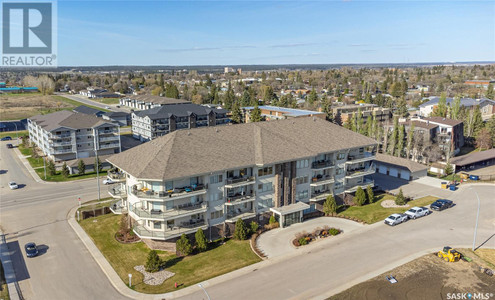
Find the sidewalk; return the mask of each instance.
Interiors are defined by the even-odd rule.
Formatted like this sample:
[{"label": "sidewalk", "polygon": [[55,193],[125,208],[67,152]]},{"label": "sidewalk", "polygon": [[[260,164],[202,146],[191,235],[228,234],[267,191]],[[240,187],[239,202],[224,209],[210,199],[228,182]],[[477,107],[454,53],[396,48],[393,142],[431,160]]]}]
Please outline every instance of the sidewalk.
[{"label": "sidewalk", "polygon": [[1,242],[0,240],[0,258],[4,272],[5,279],[8,287],[9,294],[10,300],[17,300],[21,299],[16,288],[17,282],[15,273],[11,259],[10,254],[5,238],[5,236],[0,229]]}]

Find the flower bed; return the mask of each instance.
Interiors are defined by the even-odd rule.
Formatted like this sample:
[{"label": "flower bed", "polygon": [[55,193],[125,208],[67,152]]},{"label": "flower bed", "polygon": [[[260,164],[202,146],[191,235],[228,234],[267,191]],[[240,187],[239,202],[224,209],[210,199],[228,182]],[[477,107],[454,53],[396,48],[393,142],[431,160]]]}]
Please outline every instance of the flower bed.
[{"label": "flower bed", "polygon": [[340,229],[335,228],[327,226],[323,226],[325,227],[319,227],[314,230],[310,233],[304,231],[297,234],[296,235],[294,240],[293,241],[293,245],[297,247],[301,246],[306,245],[318,239],[325,238],[330,236],[334,236],[342,233],[343,231]]}]

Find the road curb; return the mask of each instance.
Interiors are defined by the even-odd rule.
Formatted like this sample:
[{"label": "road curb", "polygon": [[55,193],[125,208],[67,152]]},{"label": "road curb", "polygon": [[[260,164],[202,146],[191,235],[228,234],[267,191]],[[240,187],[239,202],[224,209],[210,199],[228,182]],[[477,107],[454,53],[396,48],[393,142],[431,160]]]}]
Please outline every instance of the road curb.
[{"label": "road curb", "polygon": [[12,300],[17,300],[24,299],[19,294],[16,287],[18,284],[12,262],[8,248],[3,231],[0,230],[1,241],[0,248],[0,258],[4,272],[4,276],[6,281],[9,294],[9,298]]}]

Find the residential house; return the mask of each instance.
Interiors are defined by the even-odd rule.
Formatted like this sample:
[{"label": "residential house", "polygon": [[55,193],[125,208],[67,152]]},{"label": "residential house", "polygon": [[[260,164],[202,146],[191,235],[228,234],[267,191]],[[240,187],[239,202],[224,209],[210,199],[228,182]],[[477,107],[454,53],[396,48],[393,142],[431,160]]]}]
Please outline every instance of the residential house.
[{"label": "residential house", "polygon": [[131,113],[132,127],[131,126],[133,137],[142,141],[148,141],[167,134],[176,130],[196,128],[201,127],[222,125],[230,123],[230,119],[227,115],[228,111],[224,109],[212,108],[190,103],[185,104],[167,105],[159,106],[146,110]]},{"label": "residential house", "polygon": [[[314,111],[299,109],[288,108],[272,106],[258,106],[261,111],[261,116],[265,118],[266,121],[273,120],[277,120],[291,118],[301,117],[314,116],[323,119],[327,118],[326,117],[325,113]],[[251,116],[252,110],[253,112],[254,107],[243,107],[241,109],[243,117],[244,122],[250,122]]]},{"label": "residential house", "polygon": [[483,120],[487,120],[491,118],[495,113],[495,101],[490,99],[485,99],[481,99],[481,100],[479,105]]},{"label": "residential house", "polygon": [[[431,115],[433,111],[438,105],[440,98],[441,97],[433,96],[434,97],[425,98],[425,100],[428,99],[430,100],[424,103],[419,106],[419,112],[420,116],[425,117],[427,117]],[[480,103],[480,101],[475,99],[469,98],[462,98],[461,97],[460,102],[461,107],[463,106],[467,108],[481,104]],[[446,104],[452,106],[454,98],[446,98]]]},{"label": "residential house", "polygon": [[439,117],[430,117],[426,118],[420,118],[412,119],[413,121],[424,122],[422,123],[437,125],[436,131],[435,135],[441,149],[448,153],[450,148],[451,157],[456,154],[460,151],[460,149],[464,144],[464,125],[462,121]]},{"label": "residential house", "polygon": [[56,161],[62,161],[94,156],[96,151],[100,155],[112,154],[121,152],[119,126],[95,116],[63,110],[48,114],[35,116],[28,119],[28,128],[30,140],[48,157]]},{"label": "residential house", "polygon": [[111,188],[109,192],[113,197],[121,199],[122,205],[126,207],[132,220],[134,231],[140,238],[167,241],[172,241],[182,234],[192,234],[201,227],[209,237],[225,234],[238,219],[255,220],[265,224],[272,213],[283,227],[300,222],[330,195],[334,195],[340,199],[347,193],[354,193],[358,187],[364,188],[375,185],[370,176],[375,172],[374,162],[377,141],[315,117],[308,117],[268,122],[257,122],[212,128],[208,127],[192,130],[179,130],[106,159],[126,176],[125,182]]}]

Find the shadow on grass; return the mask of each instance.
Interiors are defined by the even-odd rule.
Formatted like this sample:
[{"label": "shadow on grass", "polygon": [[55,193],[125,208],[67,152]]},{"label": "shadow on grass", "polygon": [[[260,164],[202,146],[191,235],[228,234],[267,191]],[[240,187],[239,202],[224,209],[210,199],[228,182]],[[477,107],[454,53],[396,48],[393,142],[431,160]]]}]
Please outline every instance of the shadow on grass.
[{"label": "shadow on grass", "polygon": [[181,261],[182,261],[184,257],[174,257],[174,258],[166,260],[163,266],[162,267],[166,269],[171,267],[175,265]]}]

